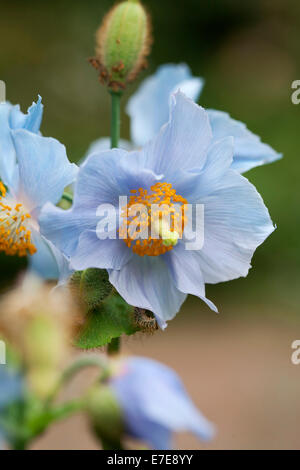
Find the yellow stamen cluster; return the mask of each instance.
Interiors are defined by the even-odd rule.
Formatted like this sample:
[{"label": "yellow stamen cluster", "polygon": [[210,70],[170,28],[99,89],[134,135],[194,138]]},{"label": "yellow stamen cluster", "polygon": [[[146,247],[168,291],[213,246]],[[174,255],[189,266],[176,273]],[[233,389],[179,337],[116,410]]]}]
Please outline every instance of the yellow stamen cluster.
[{"label": "yellow stamen cluster", "polygon": [[30,219],[30,215],[24,209],[23,205],[19,203],[16,204],[6,198],[6,188],[0,180],[0,251],[10,256],[17,255],[21,257],[28,255],[28,254],[32,255],[37,251],[31,240],[31,232],[28,228],[28,220]]},{"label": "yellow stamen cluster", "polygon": [[129,199],[129,203],[123,208],[121,216],[123,220],[119,230],[119,237],[124,240],[127,246],[132,248],[133,252],[141,256],[158,256],[172,250],[178,240],[182,235],[186,221],[183,209],[183,205],[187,203],[186,199],[177,194],[170,183],[160,182],[151,187],[151,191],[141,188],[131,191],[132,195]]}]

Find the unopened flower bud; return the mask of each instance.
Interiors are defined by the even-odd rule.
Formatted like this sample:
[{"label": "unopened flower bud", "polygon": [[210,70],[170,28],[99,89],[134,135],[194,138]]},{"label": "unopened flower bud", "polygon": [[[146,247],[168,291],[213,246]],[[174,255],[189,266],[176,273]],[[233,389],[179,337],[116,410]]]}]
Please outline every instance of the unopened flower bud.
[{"label": "unopened flower bud", "polygon": [[99,72],[100,81],[108,85],[111,90],[117,92],[125,88],[127,83],[133,81],[141,70],[146,67],[146,57],[149,55],[152,41],[150,20],[143,6],[136,0],[123,1],[111,9],[104,19],[96,34],[96,57],[90,60],[91,63]]},{"label": "unopened flower bud", "polygon": [[94,268],[90,268],[84,271],[78,271],[74,273],[70,280],[69,285],[71,290],[80,301],[85,309],[89,311],[94,309],[100,305],[112,292],[113,286],[110,284],[107,271]]}]

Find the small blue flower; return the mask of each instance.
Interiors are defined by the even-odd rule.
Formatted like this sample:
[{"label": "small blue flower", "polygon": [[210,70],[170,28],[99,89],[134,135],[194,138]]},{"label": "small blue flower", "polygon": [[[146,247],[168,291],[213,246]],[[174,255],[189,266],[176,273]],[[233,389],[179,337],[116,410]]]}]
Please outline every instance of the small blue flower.
[{"label": "small blue flower", "polygon": [[[145,80],[137,91],[128,102],[127,111],[131,119],[131,138],[136,147],[143,146],[158,134],[162,125],[168,121],[168,112],[169,100],[172,93],[179,89],[196,102],[202,90],[203,80],[199,78],[194,78],[187,66],[182,64],[178,65],[167,64],[160,67],[155,74]],[[216,141],[223,137],[234,136],[234,155],[232,168],[243,173],[257,166],[273,162],[283,157],[269,146],[261,142],[260,138],[248,130],[244,124],[231,118],[227,113],[212,110],[208,112],[214,140]]]},{"label": "small blue flower", "polygon": [[124,415],[126,431],[130,436],[145,442],[152,448],[161,450],[172,448],[172,436],[174,432],[183,432],[188,431],[193,433],[200,439],[206,441],[211,440],[214,435],[214,427],[201,413],[195,406],[187,394],[181,381],[174,371],[156,361],[139,357],[134,357],[123,361],[119,366],[117,375],[110,381]]},{"label": "small blue flower", "polygon": [[19,105],[13,105],[9,103],[0,103],[0,179],[9,186],[11,185],[15,175],[17,159],[13,141],[11,134],[11,129],[25,129],[36,134],[39,132],[43,114],[43,105],[40,95],[36,104],[35,102],[28,110],[26,115],[22,113]]},{"label": "small blue flower", "polygon": [[[212,309],[217,309],[205,296],[205,283],[216,283],[230,280],[247,275],[254,251],[274,229],[268,211],[256,189],[243,177],[231,168],[233,156],[233,140],[230,136],[214,142],[208,116],[205,110],[179,92],[172,96],[170,120],[156,138],[139,151],[129,152],[119,149],[110,150],[92,154],[80,169],[75,187],[74,204],[70,210],[64,211],[50,204],[45,205],[40,216],[41,233],[71,260],[71,267],[77,270],[93,268],[108,269],[110,281],[119,293],[129,304],[152,311],[162,329],[177,314],[188,293],[196,295],[205,301]],[[130,200],[139,200],[146,206],[151,200],[165,201],[170,211],[174,209],[172,201],[185,201],[194,207],[200,204],[204,207],[204,246],[194,249],[186,250],[186,238],[190,239],[191,232],[185,228],[183,238],[171,239],[175,234],[165,237],[166,227],[158,226],[159,239],[154,241],[151,236],[139,243],[128,233],[122,239],[123,223],[117,226],[119,236],[106,238],[105,228],[99,229],[99,206],[110,204],[119,215],[119,196],[127,196]],[[149,226],[149,212],[146,221]]]},{"label": "small blue flower", "polygon": [[[37,130],[37,123],[33,116],[35,114],[32,110],[24,120],[23,128],[10,131],[17,163],[9,179],[4,179],[7,189],[1,182],[0,193],[0,250],[9,255],[30,256],[30,263],[31,269],[44,278],[55,279],[59,277],[59,265],[64,265],[66,261],[58,250],[40,234],[38,219],[41,209],[45,203],[50,201],[55,204],[60,200],[65,187],[75,180],[77,172],[77,166],[68,162],[65,147],[55,139],[43,137],[24,128],[28,126],[33,130]],[[23,122],[15,107],[12,117],[14,124]]]}]

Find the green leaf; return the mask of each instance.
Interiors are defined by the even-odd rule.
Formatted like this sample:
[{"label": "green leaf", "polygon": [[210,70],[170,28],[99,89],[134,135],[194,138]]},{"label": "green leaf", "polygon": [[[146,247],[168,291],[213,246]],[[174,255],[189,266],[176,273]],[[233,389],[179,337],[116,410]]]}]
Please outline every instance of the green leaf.
[{"label": "green leaf", "polygon": [[102,304],[87,315],[86,323],[82,329],[75,343],[79,348],[86,349],[101,347],[110,343],[112,339],[120,337],[122,334],[131,335],[139,331],[134,322],[133,307],[129,306],[118,294],[115,294],[106,299]]}]

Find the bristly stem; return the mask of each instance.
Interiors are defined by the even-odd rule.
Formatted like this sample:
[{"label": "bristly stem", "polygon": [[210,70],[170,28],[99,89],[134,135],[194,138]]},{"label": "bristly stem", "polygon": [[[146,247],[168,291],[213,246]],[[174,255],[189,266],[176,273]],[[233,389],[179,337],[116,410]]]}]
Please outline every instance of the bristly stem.
[{"label": "bristly stem", "polygon": [[120,134],[121,116],[120,109],[121,93],[112,91],[110,92],[112,101],[111,102],[111,148],[117,148],[119,144]]}]

